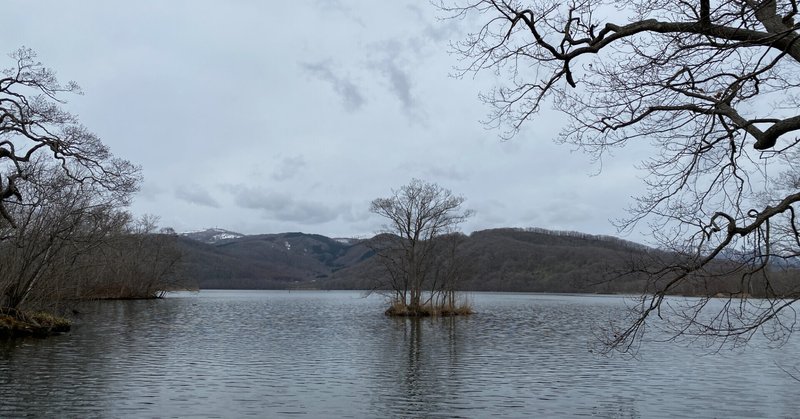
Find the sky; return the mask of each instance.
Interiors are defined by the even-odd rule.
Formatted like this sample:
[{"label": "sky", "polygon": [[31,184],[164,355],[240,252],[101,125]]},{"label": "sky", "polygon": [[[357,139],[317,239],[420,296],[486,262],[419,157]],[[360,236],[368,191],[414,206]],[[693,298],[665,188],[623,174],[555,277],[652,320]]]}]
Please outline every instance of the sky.
[{"label": "sky", "polygon": [[[13,0],[5,4],[0,32],[7,54],[24,45],[37,51],[39,60],[56,71],[61,81],[76,80],[85,94],[68,97],[64,108],[78,115],[82,123],[101,137],[116,155],[141,166],[144,180],[130,211],[160,216],[160,225],[184,231],[218,227],[246,234],[298,231],[337,237],[369,237],[381,228],[382,220],[369,212],[369,203],[416,178],[436,183],[464,197],[475,214],[462,228],[465,232],[502,227],[533,227],[620,236],[610,220],[620,218],[643,188],[635,151],[622,151],[598,164],[582,153],[553,141],[566,119],[549,109],[535,116],[513,140],[503,141],[499,131],[481,123],[490,110],[477,96],[504,81],[491,73],[452,77],[460,59],[448,46],[478,27],[479,21],[441,20],[442,14],[425,1],[312,0],[284,2],[266,1],[141,0],[132,2],[46,0],[34,2]],[[621,237],[647,243],[646,232],[640,229]]]}]

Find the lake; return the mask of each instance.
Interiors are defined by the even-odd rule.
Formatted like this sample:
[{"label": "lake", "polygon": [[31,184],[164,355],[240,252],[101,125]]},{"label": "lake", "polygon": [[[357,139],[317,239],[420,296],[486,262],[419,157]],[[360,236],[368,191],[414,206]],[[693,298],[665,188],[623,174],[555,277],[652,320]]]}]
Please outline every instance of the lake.
[{"label": "lake", "polygon": [[800,413],[800,384],[782,370],[799,366],[800,336],[792,337],[786,345],[772,350],[757,340],[746,348],[715,353],[675,343],[646,341],[638,359],[602,356],[591,351],[595,324],[619,315],[625,306],[622,297],[561,295],[469,293],[477,313],[469,317],[436,319],[389,318],[382,314],[387,304],[381,296],[362,297],[358,292],[204,291],[197,293],[174,293],[161,300],[89,302],[80,304],[72,333],[50,338],[0,341],[0,417],[366,417],[723,417],[797,417]]}]

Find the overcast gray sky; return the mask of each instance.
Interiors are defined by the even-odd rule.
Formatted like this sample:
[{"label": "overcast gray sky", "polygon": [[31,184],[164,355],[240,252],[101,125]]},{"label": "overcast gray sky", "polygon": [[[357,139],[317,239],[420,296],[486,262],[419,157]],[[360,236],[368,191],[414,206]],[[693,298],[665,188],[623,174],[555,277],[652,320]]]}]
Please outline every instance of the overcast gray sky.
[{"label": "overcast gray sky", "polygon": [[[13,1],[5,3],[1,29],[6,53],[24,45],[38,52],[40,60],[56,71],[62,81],[75,80],[86,94],[69,98],[67,106],[118,155],[143,166],[144,183],[131,209],[137,214],[155,214],[178,231],[220,227],[248,234],[298,231],[335,236],[370,236],[382,222],[368,211],[369,202],[416,177],[438,183],[465,197],[477,215],[463,227],[466,232],[493,227],[535,227],[617,235],[609,220],[623,216],[632,196],[643,190],[631,151],[604,162],[600,175],[587,156],[552,142],[563,120],[560,115],[548,112],[536,117],[514,140],[505,142],[479,122],[488,111],[477,96],[499,82],[491,73],[457,80],[450,76],[458,58],[449,53],[448,42],[459,40],[470,28],[470,22],[437,21],[437,11],[424,0],[378,1],[359,0],[257,1],[140,0],[133,2],[91,1]],[[629,239],[644,241],[636,232]]]}]

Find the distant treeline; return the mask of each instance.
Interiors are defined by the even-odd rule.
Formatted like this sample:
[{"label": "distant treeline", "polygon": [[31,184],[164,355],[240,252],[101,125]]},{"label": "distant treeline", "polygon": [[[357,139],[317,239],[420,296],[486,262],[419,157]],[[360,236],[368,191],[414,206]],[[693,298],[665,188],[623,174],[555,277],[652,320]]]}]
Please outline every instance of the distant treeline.
[{"label": "distant treeline", "polygon": [[[579,293],[624,293],[636,294],[654,290],[656,285],[667,277],[650,274],[657,267],[680,262],[681,256],[610,236],[601,236],[569,231],[554,231],[538,228],[500,228],[473,232],[469,236],[461,235],[457,259],[462,266],[459,288],[468,291],[550,292]],[[178,245],[184,255],[176,272],[184,282],[200,288],[265,289],[373,289],[385,273],[375,257],[370,239],[342,242],[321,235],[297,233],[248,236],[211,243],[204,243],[184,237],[179,238]],[[715,264],[707,274],[674,290],[676,294],[694,295],[747,293],[758,297],[766,292],[756,278],[751,278],[746,287],[742,285],[741,272],[727,268],[739,265],[722,261]],[[795,271],[774,269],[773,284],[788,283]]]},{"label": "distant treeline", "polygon": [[[506,228],[478,231],[464,237],[458,249],[458,260],[464,267],[459,289],[471,291],[602,293],[638,293],[647,287],[644,278],[634,276],[620,277],[619,273],[635,259],[643,257],[652,249],[642,245],[607,236],[596,236],[576,232],[556,231],[534,228]],[[334,279],[325,285],[334,288],[368,288],[374,275],[378,275],[379,271],[372,260],[368,259],[335,273]]]},{"label": "distant treeline", "polygon": [[[297,233],[251,236],[209,244],[182,238],[180,242],[184,257],[179,270],[182,276],[202,288],[287,288],[368,289],[374,286],[376,277],[381,271],[370,245],[370,239],[347,244],[322,236]],[[463,264],[468,265],[467,274],[462,280],[462,288],[472,290],[518,291],[607,292],[610,288],[595,285],[603,280],[600,274],[610,265],[626,260],[634,254],[645,252],[647,247],[618,239],[587,235],[571,232],[553,232],[542,229],[497,229],[476,232],[464,238],[459,250]],[[625,287],[615,284],[612,291],[625,292],[643,288],[637,284]]]}]

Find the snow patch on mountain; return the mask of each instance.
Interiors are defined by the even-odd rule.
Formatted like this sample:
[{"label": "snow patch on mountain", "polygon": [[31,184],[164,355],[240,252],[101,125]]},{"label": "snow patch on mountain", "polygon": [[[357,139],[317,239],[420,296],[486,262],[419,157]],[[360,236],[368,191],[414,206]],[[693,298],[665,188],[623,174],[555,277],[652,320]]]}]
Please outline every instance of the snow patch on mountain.
[{"label": "snow patch on mountain", "polygon": [[219,228],[208,228],[210,229],[190,231],[180,233],[181,236],[206,243],[213,244],[225,240],[236,239],[244,237],[246,235],[239,233]]}]

